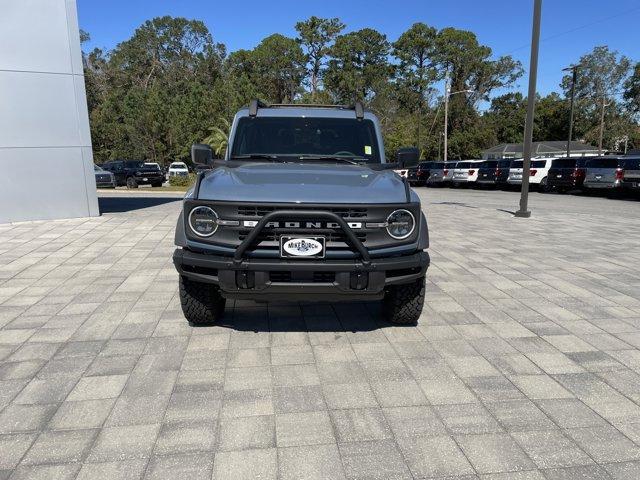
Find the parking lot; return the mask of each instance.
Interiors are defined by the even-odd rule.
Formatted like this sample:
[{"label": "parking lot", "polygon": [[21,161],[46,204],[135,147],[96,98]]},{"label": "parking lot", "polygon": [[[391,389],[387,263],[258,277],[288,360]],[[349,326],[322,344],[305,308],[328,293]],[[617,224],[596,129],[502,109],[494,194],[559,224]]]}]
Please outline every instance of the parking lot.
[{"label": "parking lot", "polygon": [[427,275],[427,300],[419,326],[399,327],[383,323],[376,304],[228,304],[223,326],[190,328],[183,319],[177,295],[177,275],[171,262],[174,224],[180,208],[179,198],[140,193],[104,194],[99,218],[0,225],[0,458],[0,479],[342,479],[640,479],[640,201],[532,193],[532,219],[514,218],[519,192],[418,188],[430,226],[432,263]]}]

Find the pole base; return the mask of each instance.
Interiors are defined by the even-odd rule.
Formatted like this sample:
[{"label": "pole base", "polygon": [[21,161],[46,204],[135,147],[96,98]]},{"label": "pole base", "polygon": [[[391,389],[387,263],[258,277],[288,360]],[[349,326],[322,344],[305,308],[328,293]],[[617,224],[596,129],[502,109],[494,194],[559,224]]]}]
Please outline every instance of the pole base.
[{"label": "pole base", "polygon": [[527,218],[531,217],[531,211],[527,211],[519,210],[514,213],[514,217]]}]

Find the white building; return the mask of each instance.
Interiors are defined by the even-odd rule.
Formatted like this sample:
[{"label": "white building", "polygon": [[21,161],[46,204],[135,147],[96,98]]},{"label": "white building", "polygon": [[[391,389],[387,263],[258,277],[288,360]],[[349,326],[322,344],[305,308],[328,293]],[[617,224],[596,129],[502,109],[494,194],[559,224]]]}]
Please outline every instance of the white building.
[{"label": "white building", "polygon": [[78,217],[99,215],[95,184],[92,152],[75,0],[8,0],[1,2],[0,21],[0,223],[28,220]]}]

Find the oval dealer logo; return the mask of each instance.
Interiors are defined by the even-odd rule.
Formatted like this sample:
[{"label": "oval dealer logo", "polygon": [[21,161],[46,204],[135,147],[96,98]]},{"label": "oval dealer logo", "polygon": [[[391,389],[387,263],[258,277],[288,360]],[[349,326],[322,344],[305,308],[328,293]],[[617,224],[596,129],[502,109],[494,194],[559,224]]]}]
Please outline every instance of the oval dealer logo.
[{"label": "oval dealer logo", "polygon": [[313,239],[301,238],[287,240],[283,245],[283,250],[290,255],[297,256],[313,256],[322,252],[323,247],[321,243]]}]

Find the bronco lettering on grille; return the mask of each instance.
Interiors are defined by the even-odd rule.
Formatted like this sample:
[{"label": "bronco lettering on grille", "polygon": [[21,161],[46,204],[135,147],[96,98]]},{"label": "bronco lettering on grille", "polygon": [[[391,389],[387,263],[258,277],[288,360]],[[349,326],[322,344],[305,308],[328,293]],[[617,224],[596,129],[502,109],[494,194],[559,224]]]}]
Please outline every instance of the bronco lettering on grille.
[{"label": "bronco lettering on grille", "polygon": [[[298,228],[313,229],[336,229],[340,228],[339,224],[334,222],[322,222],[320,221],[316,222],[310,221],[306,222],[290,221],[281,222],[277,221],[274,221],[266,223],[265,228],[290,228],[294,229]],[[352,229],[362,229],[362,222],[347,222],[347,225]],[[242,222],[244,227],[255,227],[259,221],[246,220]]]}]

